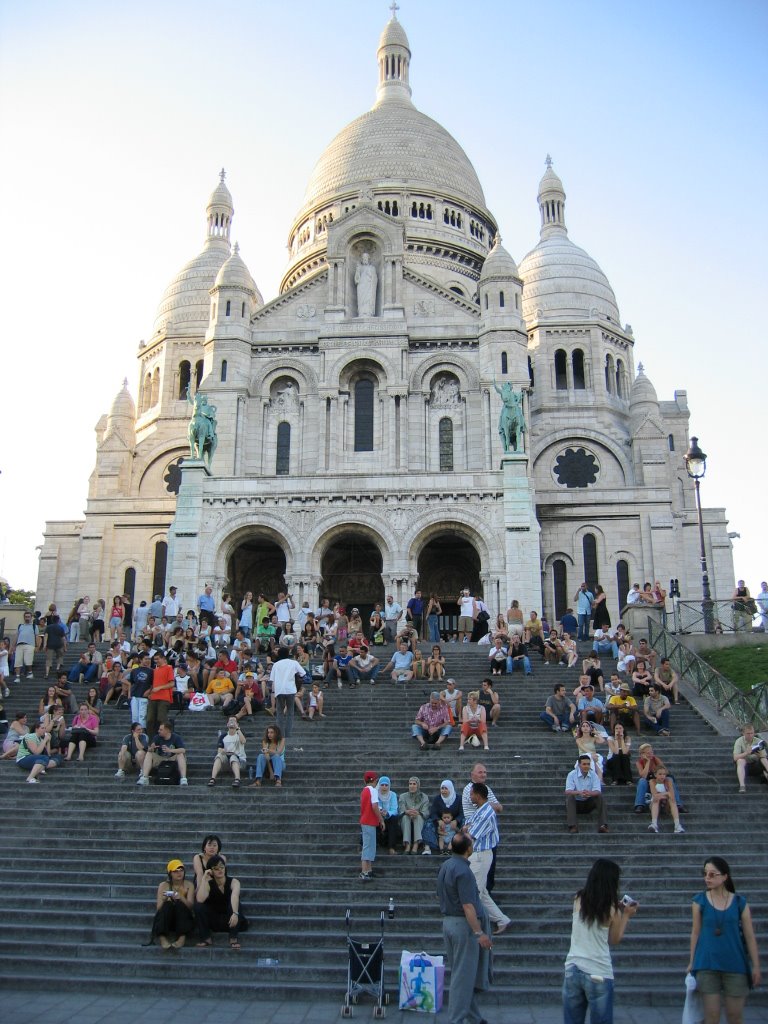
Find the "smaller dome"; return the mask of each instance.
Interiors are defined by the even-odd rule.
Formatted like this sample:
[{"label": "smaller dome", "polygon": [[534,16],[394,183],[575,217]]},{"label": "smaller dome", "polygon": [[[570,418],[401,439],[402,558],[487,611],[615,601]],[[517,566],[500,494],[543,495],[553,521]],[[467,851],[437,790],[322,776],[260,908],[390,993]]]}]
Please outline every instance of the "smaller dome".
[{"label": "smaller dome", "polygon": [[405,30],[394,15],[387,24],[382,32],[379,42],[379,50],[387,46],[396,45],[403,46],[410,51],[409,42]]},{"label": "smaller dome", "polygon": [[109,414],[109,420],[126,419],[133,421],[135,418],[135,404],[128,389],[128,381],[126,377],[123,382],[123,386],[114,399]]},{"label": "smaller dome", "polygon": [[501,244],[501,236],[497,234],[493,247],[484,262],[480,276],[480,282],[495,278],[518,278],[518,270],[514,260],[508,252]]},{"label": "smaller dome", "polygon": [[546,157],[546,170],[539,183],[538,196],[539,200],[543,196],[554,192],[561,193],[564,199],[565,195],[564,188],[560,177],[553,171],[551,155]]},{"label": "smaller dome", "polygon": [[233,207],[233,202],[231,194],[225,183],[226,172],[222,167],[219,183],[211,194],[207,204],[207,209],[217,206]]},{"label": "smaller dome", "polygon": [[658,406],[658,399],[656,391],[653,385],[649,379],[645,374],[643,364],[639,363],[637,370],[637,375],[632,384],[630,392],[630,405],[634,407],[643,404],[652,404]]},{"label": "smaller dome", "polygon": [[233,254],[222,265],[215,279],[214,287],[228,287],[239,288],[249,292],[255,293],[259,304],[263,304],[263,300],[255,283],[246,265],[239,254],[239,245],[235,242]]}]

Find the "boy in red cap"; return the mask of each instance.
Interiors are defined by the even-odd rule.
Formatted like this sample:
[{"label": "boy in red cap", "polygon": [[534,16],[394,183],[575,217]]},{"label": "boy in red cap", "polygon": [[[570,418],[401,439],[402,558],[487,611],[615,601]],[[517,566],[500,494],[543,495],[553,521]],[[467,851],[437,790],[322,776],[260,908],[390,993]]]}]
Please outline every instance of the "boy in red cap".
[{"label": "boy in red cap", "polygon": [[377,784],[378,780],[378,773],[368,770],[364,775],[365,785],[361,793],[360,804],[360,820],[362,842],[361,853],[361,871],[359,877],[361,881],[367,882],[372,880],[372,867],[376,854],[376,827],[383,827],[383,818],[380,810]]}]

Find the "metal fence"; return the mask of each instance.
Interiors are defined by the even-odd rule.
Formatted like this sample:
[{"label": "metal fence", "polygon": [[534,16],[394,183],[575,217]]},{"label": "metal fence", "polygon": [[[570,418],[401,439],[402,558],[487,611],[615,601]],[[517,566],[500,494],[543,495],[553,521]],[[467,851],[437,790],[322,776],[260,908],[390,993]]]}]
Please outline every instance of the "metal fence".
[{"label": "metal fence", "polygon": [[[733,608],[733,601],[712,601],[710,613],[712,620],[712,631],[718,633],[751,632],[756,617],[747,611]],[[702,602],[674,600],[672,617],[667,612],[668,626],[678,633],[703,633],[708,631],[705,627],[705,610]]]},{"label": "metal fence", "polygon": [[699,693],[713,703],[719,713],[729,718],[739,726],[752,723],[759,732],[768,727],[768,686],[760,686],[752,694],[746,694],[686,646],[666,629],[648,618],[649,645],[661,655],[669,658],[673,668],[688,682],[694,685]]}]

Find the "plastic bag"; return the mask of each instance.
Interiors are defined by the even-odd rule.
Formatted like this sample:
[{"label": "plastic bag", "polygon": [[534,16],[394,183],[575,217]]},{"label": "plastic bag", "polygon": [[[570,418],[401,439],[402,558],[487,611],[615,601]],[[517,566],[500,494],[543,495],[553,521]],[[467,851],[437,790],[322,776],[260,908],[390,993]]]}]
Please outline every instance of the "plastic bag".
[{"label": "plastic bag", "polygon": [[703,1002],[701,996],[696,987],[696,979],[690,972],[685,977],[686,995],[682,1016],[682,1024],[703,1024],[704,1018]]}]

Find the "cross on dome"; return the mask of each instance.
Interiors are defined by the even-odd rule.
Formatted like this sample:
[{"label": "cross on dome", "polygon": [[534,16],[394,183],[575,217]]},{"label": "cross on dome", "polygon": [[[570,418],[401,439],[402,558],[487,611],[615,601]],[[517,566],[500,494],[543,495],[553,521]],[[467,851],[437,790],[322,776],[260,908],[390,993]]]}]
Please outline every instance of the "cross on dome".
[{"label": "cross on dome", "polygon": [[396,12],[400,9],[398,3],[397,5],[396,0],[392,0],[392,2],[390,5],[390,9],[392,13],[392,18],[397,20],[397,16]]},{"label": "cross on dome", "polygon": [[225,181],[226,176],[226,172],[224,168],[222,168],[220,172],[220,182],[223,184]]},{"label": "cross on dome", "polygon": [[547,154],[545,162],[547,168],[551,168],[553,162],[550,154]]},{"label": "cross on dome", "polygon": [[637,369],[638,375],[643,375],[644,373],[644,366],[642,362],[641,361],[638,365]]}]

